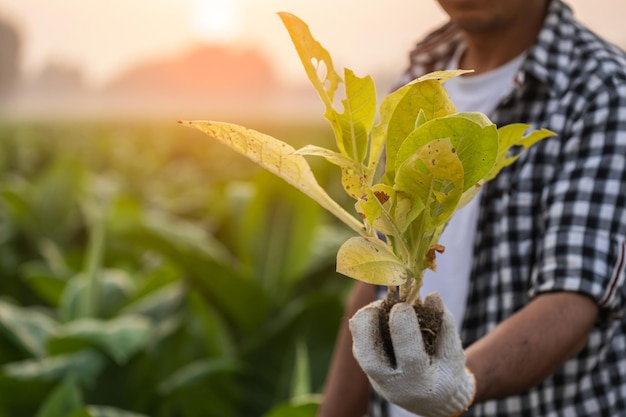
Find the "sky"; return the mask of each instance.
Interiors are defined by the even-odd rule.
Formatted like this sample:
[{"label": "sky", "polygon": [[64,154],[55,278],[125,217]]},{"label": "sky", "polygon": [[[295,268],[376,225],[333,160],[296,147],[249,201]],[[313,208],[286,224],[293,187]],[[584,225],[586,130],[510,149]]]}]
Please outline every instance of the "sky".
[{"label": "sky", "polygon": [[[359,75],[393,71],[397,67],[398,74],[405,66],[407,52],[422,35],[444,22],[445,17],[434,0],[0,0],[0,17],[8,18],[19,25],[22,41],[21,67],[27,75],[36,73],[49,62],[77,66],[82,70],[87,83],[99,87],[139,62],[185,53],[201,43],[221,44],[240,49],[255,48],[267,55],[279,76],[287,82],[306,82],[306,78],[288,35],[276,13],[282,11],[293,13],[308,23],[313,34],[331,54],[337,67],[349,67]],[[569,0],[577,16],[594,30],[615,43],[626,46],[626,26],[622,23],[626,12],[626,0]]]}]

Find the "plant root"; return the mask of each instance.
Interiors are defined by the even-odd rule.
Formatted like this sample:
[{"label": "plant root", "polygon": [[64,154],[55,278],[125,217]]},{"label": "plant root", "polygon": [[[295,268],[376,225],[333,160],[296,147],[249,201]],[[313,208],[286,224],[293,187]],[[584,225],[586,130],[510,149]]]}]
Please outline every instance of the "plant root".
[{"label": "plant root", "polygon": [[[418,300],[413,306],[418,319],[425,350],[431,357],[435,355],[437,348],[437,337],[441,328],[443,312],[425,305]],[[391,366],[395,368],[397,363],[390,334],[389,321],[390,310],[397,301],[392,301],[387,298],[382,302],[379,319],[380,333],[382,337],[382,347],[388,359]]]}]

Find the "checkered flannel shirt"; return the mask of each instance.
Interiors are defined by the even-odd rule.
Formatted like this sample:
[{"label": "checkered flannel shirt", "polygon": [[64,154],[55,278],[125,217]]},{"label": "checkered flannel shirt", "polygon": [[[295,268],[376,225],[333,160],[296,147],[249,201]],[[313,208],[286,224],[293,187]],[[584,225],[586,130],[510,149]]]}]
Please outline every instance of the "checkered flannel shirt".
[{"label": "checkered flannel shirt", "polygon": [[[621,314],[626,302],[625,276],[626,240],[626,54],[602,40],[574,20],[572,10],[559,0],[553,0],[537,41],[529,50],[510,92],[490,117],[498,125],[520,122],[529,123],[533,129],[546,128],[559,134],[533,146],[517,161],[484,186],[475,245],[472,274],[461,337],[465,345],[472,344],[543,292],[568,291],[585,294],[592,298],[602,310],[602,317],[593,329],[584,350],[564,364],[540,384],[521,394],[473,405],[464,416],[525,417],[626,416],[626,321]],[[408,81],[428,72],[445,68],[462,40],[458,31],[449,23],[429,36],[411,53],[410,66],[403,81]],[[385,414],[385,404],[376,399],[372,404],[372,416]]]}]

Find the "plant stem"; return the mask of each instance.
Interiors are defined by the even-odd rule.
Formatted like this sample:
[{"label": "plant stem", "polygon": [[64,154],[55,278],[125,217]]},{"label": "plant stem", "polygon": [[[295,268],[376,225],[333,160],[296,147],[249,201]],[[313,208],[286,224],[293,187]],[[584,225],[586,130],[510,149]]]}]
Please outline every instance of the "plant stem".
[{"label": "plant stem", "polygon": [[103,213],[93,205],[87,208],[90,226],[90,232],[86,264],[86,276],[87,280],[85,297],[83,298],[82,312],[83,317],[97,317],[99,310],[99,301],[100,295],[98,279],[104,253],[105,237],[105,227]]},{"label": "plant stem", "polygon": [[387,297],[386,299],[387,303],[392,304],[396,302],[397,300],[398,290],[396,286],[388,286]]},{"label": "plant stem", "polygon": [[414,279],[411,286],[408,288],[408,292],[406,300],[410,305],[414,305],[420,298],[420,290],[422,286],[423,276],[423,270],[419,270],[417,275]]}]

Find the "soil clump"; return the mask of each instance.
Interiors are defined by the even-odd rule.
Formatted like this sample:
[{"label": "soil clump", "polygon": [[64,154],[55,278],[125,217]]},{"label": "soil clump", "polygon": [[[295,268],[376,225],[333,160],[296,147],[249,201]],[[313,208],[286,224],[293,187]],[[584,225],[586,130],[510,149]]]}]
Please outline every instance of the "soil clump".
[{"label": "soil clump", "polygon": [[[442,311],[423,304],[418,301],[413,307],[417,316],[426,352],[431,356],[435,355],[437,344],[437,336],[441,328],[442,320]],[[390,334],[389,325],[389,315],[391,309],[395,303],[385,300],[382,304],[381,312],[379,322],[382,338],[383,348],[389,359],[392,366],[394,367],[397,365]]]}]

